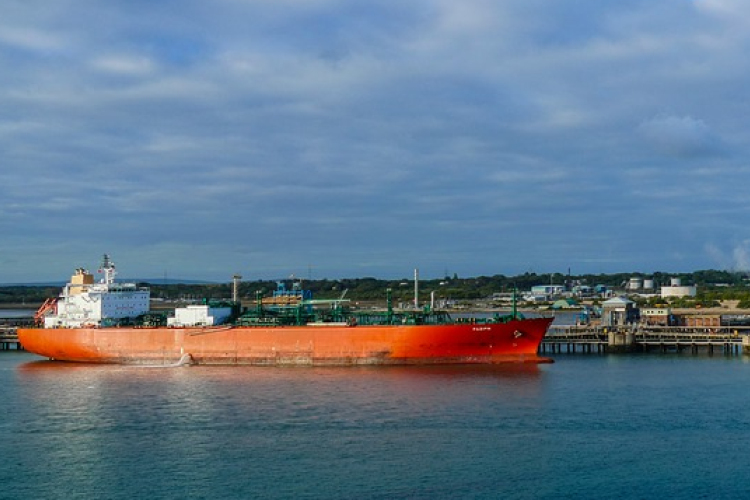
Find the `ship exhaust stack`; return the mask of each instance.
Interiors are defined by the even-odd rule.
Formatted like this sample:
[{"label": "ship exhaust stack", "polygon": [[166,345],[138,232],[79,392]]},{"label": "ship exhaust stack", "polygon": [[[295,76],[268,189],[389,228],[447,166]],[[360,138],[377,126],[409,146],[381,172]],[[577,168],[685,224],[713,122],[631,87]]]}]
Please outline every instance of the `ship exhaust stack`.
[{"label": "ship exhaust stack", "polygon": [[234,274],[232,278],[233,278],[233,285],[232,300],[236,303],[240,302],[239,301],[239,287],[240,281],[242,278],[242,276],[238,274]]}]

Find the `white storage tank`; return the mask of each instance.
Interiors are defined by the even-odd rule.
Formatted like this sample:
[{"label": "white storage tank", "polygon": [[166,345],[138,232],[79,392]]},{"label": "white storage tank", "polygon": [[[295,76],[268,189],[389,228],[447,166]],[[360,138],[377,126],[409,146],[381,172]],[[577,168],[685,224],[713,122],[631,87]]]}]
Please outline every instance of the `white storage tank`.
[{"label": "white storage tank", "polygon": [[628,284],[628,289],[633,290],[638,290],[642,288],[642,279],[639,277],[631,277]]}]

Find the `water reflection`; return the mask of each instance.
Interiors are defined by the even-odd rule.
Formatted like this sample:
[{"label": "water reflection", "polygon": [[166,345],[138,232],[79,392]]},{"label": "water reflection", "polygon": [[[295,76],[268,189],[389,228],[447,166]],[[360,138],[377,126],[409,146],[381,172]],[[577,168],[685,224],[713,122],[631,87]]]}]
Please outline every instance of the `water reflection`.
[{"label": "water reflection", "polygon": [[159,377],[168,372],[178,373],[188,370],[198,371],[209,377],[219,376],[223,379],[246,379],[251,371],[254,378],[270,376],[273,380],[283,375],[314,376],[336,376],[359,378],[363,376],[380,377],[386,376],[421,377],[447,376],[452,377],[471,377],[478,376],[508,378],[539,376],[542,371],[540,363],[506,363],[490,365],[481,364],[457,365],[387,366],[331,367],[265,367],[243,366],[209,366],[205,365],[172,367],[81,363],[44,360],[37,360],[19,364],[17,368],[18,373],[23,375],[66,374],[81,372],[89,374],[96,373],[104,373],[111,375],[122,373],[132,374],[141,372]]},{"label": "water reflection", "polygon": [[196,367],[165,369],[35,362],[30,354],[0,354],[0,395],[6,403],[0,424],[1,482],[11,486],[2,492],[6,498],[431,498],[690,498],[701,497],[744,498],[748,492],[742,476],[748,442],[741,430],[749,425],[750,392],[743,390],[748,374],[746,361],[737,357],[633,356],[564,356],[554,365],[316,368]]},{"label": "water reflection", "polygon": [[[361,487],[369,482],[373,491],[384,488],[383,477],[390,477],[392,487],[398,486],[404,462],[420,464],[426,453],[432,466],[416,465],[419,474],[438,482],[439,461],[451,461],[452,450],[462,448],[461,439],[501,443],[501,436],[538,413],[546,367],[530,364],[475,366],[290,368],[200,366],[158,369],[127,366],[32,361],[17,365],[14,375],[24,402],[17,418],[22,419],[23,456],[18,456],[26,477],[38,477],[28,496],[51,498],[60,484],[70,484],[90,496],[117,498],[122,490],[132,496],[157,497],[215,497],[218,485],[227,497],[266,496],[306,496],[299,484],[317,488],[318,497],[333,496],[355,475]],[[352,495],[360,491],[353,483],[347,491]]]}]

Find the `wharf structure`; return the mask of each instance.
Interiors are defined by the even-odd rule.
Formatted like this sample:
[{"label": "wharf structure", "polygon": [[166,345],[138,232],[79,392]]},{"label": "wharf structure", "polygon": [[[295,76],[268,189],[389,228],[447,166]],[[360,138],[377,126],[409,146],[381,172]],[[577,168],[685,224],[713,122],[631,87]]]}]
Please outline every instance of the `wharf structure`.
[{"label": "wharf structure", "polygon": [[708,353],[721,352],[725,354],[750,354],[750,327],[746,326],[720,327],[716,328],[643,325],[630,328],[615,328],[598,325],[551,325],[540,347],[540,353],[573,353],[577,352],[592,353],[655,352],[659,353],[688,351],[694,354],[703,351]]},{"label": "wharf structure", "polygon": [[595,322],[573,325],[552,325],[540,347],[541,352],[672,352],[688,351],[694,353],[705,351],[711,354],[717,351],[729,354],[750,353],[750,316],[726,315],[714,313],[695,311],[675,315],[669,308],[650,308],[638,309],[635,303],[624,297],[615,297],[602,303],[601,317]]},{"label": "wharf structure", "polygon": [[15,350],[22,350],[23,348],[18,339],[17,332],[17,327],[27,327],[33,324],[33,317],[16,317],[6,318],[2,317],[2,312],[0,312],[0,351]]}]

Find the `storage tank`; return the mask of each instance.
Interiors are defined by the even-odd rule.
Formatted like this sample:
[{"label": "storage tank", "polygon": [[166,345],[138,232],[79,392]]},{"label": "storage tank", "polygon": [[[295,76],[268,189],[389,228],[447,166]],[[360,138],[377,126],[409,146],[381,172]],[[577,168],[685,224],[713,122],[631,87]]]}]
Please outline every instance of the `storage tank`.
[{"label": "storage tank", "polygon": [[652,279],[644,279],[643,286],[643,288],[649,290],[654,289],[654,280]]},{"label": "storage tank", "polygon": [[642,281],[640,277],[631,277],[628,284],[628,289],[633,290],[638,290],[642,288]]},{"label": "storage tank", "polygon": [[679,278],[671,278],[671,286],[676,287],[680,287],[681,285],[681,279]]}]

